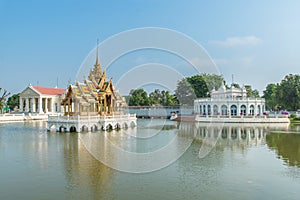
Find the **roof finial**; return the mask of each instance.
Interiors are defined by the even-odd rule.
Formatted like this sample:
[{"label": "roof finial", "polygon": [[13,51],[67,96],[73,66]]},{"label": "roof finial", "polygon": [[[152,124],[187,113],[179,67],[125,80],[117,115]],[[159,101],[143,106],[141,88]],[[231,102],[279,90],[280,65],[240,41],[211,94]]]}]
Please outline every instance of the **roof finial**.
[{"label": "roof finial", "polygon": [[98,57],[98,50],[99,38],[97,38],[97,45],[96,49],[97,47],[96,52],[96,64],[94,65],[98,65],[99,64]]}]

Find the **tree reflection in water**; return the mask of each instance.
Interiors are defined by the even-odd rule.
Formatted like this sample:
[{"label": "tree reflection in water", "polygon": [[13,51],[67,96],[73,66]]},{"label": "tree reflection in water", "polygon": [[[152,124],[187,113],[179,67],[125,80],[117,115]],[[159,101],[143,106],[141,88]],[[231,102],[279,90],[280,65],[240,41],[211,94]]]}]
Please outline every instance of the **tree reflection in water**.
[{"label": "tree reflection in water", "polygon": [[271,150],[275,150],[279,158],[281,159],[290,166],[295,166],[300,167],[300,134],[288,133],[271,133],[266,136],[266,142],[268,146]]}]

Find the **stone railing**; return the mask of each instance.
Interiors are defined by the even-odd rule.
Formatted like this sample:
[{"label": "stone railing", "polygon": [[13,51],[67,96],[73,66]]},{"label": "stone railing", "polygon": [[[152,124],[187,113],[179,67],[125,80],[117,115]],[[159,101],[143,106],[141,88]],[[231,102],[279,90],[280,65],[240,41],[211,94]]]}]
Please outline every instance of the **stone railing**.
[{"label": "stone railing", "polygon": [[81,115],[73,116],[50,116],[48,117],[48,121],[93,121],[106,120],[121,119],[132,118],[136,118],[136,114],[125,114],[119,115],[121,114],[116,115],[112,114],[114,115],[107,115],[99,116],[101,115],[93,116],[79,116]]}]

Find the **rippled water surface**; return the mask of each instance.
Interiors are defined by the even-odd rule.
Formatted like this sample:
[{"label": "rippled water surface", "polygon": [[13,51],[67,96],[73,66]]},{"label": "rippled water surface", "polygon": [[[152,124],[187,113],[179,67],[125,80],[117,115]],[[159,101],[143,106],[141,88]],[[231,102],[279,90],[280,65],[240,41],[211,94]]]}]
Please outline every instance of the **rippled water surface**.
[{"label": "rippled water surface", "polygon": [[[284,199],[299,199],[300,193],[300,130],[298,126],[270,125],[237,125],[233,124],[227,125],[198,124],[182,123],[160,120],[138,120],[138,128],[117,131],[88,133],[47,133],[45,122],[11,123],[0,124],[0,199],[162,199]],[[174,141],[173,151],[181,150],[182,141],[190,141],[190,145],[180,158],[158,170],[146,173],[128,173],[116,170],[101,163],[104,161],[123,162],[122,157],[115,151],[107,148],[109,143],[129,152],[135,152],[140,154],[158,151]],[[162,154],[159,159],[164,160],[167,156]],[[104,156],[105,160],[98,160],[99,156]]]}]

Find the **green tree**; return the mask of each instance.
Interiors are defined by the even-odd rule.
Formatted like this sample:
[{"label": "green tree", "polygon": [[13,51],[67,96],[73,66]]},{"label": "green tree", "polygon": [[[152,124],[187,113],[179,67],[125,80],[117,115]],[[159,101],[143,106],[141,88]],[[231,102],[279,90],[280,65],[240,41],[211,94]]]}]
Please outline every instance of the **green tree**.
[{"label": "green tree", "polygon": [[199,98],[208,97],[210,96],[210,91],[214,89],[216,90],[220,88],[222,84],[225,84],[225,81],[222,76],[214,74],[199,74],[201,75],[196,75],[183,79],[178,82],[177,87],[175,91],[175,94],[180,104],[189,105],[193,105],[193,102],[195,98]]},{"label": "green tree", "polygon": [[170,94],[169,91],[165,91],[165,90],[160,91],[159,89],[155,89],[154,91],[149,94],[150,104],[152,105],[156,105],[169,106],[178,105],[177,98],[176,100],[175,96]]},{"label": "green tree", "polygon": [[[237,83],[232,83],[231,85],[232,87],[240,89],[241,88],[239,84]],[[228,89],[228,88],[227,87],[227,89]]]},{"label": "green tree", "polygon": [[[0,112],[2,112],[2,110],[5,106],[5,102],[8,95],[9,97],[10,93],[7,91],[2,89],[1,87],[0,89]],[[1,91],[3,90],[3,92]]]},{"label": "green tree", "polygon": [[278,84],[276,84],[270,83],[272,84],[268,84],[266,88],[263,92],[263,96],[261,97],[265,98],[266,104],[266,109],[269,110],[276,110],[278,108],[277,104],[277,100],[276,96]]},{"label": "green tree", "polygon": [[159,89],[155,89],[154,91],[149,94],[149,98],[151,106],[152,105],[161,105],[161,100],[162,102],[161,98],[162,100],[162,95]]},{"label": "green tree", "polygon": [[209,91],[212,91],[213,89],[218,90],[222,85],[223,84],[225,85],[226,84],[224,79],[221,75],[213,74],[209,74],[203,73],[205,74],[198,75],[196,76],[201,76],[205,82]]},{"label": "green tree", "polygon": [[259,95],[259,91],[255,89],[254,91],[250,85],[246,85],[244,86],[247,92],[247,97],[259,98],[260,96]]},{"label": "green tree", "polygon": [[167,91],[163,90],[161,93],[161,105],[166,106],[171,106],[178,105],[178,104],[177,100],[175,96],[170,94],[169,91]]},{"label": "green tree", "polygon": [[288,74],[290,75],[286,75],[284,79],[282,80],[278,86],[276,91],[276,95],[278,99],[278,103],[282,110],[283,109],[292,110],[296,110],[300,108],[300,76],[298,75]]},{"label": "green tree", "polygon": [[148,106],[150,105],[150,101],[146,91],[143,89],[135,89],[137,90],[132,90],[130,91],[129,106]]},{"label": "green tree", "polygon": [[19,106],[19,94],[16,94],[12,95],[12,96],[8,98],[7,103],[8,107],[9,105],[10,110],[15,110],[13,109],[17,106]]},{"label": "green tree", "polygon": [[194,92],[197,98],[208,97],[209,97],[209,90],[205,80],[206,79],[202,77],[204,76],[198,75],[194,75],[196,76],[188,77],[187,79],[188,83],[192,86]]},{"label": "green tree", "polygon": [[178,81],[176,90],[175,91],[175,95],[178,100],[179,104],[184,105],[193,105],[194,100],[196,97],[194,90],[192,86],[187,80],[186,78],[182,79],[183,80]]}]

